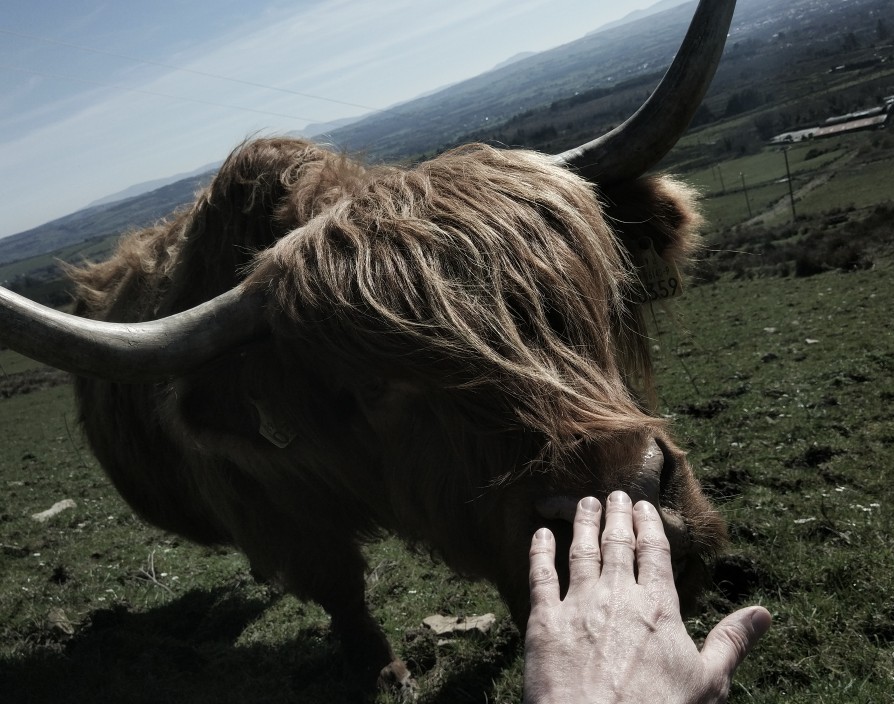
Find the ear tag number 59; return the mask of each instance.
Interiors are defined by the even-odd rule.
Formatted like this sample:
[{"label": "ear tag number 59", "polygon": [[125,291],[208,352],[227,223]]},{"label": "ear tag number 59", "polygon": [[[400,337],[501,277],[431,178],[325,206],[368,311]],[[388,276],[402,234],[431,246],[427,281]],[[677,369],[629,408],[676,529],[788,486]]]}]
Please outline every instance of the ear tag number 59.
[{"label": "ear tag number 59", "polygon": [[634,257],[637,269],[637,273],[642,289],[642,303],[669,299],[682,295],[682,279],[678,268],[674,262],[666,260],[659,256],[651,239],[643,238],[637,242]]}]

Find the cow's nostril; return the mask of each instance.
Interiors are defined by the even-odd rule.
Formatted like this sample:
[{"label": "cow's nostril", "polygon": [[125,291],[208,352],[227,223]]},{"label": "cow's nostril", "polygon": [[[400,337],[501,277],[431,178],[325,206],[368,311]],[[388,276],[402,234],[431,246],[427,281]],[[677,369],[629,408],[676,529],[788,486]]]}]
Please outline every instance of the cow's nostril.
[{"label": "cow's nostril", "polygon": [[656,442],[661,451],[662,457],[662,465],[660,474],[659,495],[659,499],[663,499],[670,491],[674,475],[677,470],[677,460],[663,441],[656,439]]}]

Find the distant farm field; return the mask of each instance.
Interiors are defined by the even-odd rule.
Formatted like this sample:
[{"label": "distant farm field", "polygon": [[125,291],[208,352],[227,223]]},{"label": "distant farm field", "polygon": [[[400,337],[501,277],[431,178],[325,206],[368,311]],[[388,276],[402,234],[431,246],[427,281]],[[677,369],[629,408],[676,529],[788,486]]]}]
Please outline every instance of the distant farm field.
[{"label": "distant farm field", "polygon": [[[670,418],[707,489],[729,521],[732,543],[717,565],[716,581],[689,630],[699,638],[725,613],[741,604],[762,603],[774,613],[774,628],[738,673],[731,702],[888,702],[894,683],[894,491],[890,474],[894,427],[894,332],[888,318],[894,290],[894,269],[882,264],[870,270],[795,278],[726,280],[689,289],[669,314],[656,309],[654,350],[660,387],[660,412]],[[323,612],[254,582],[243,558],[231,550],[197,548],[139,522],[105,481],[75,427],[70,387],[57,378],[39,382],[35,366],[8,352],[0,354],[5,392],[0,401],[0,575],[0,688],[4,701],[353,702],[357,696],[347,684]],[[422,702],[518,702],[521,689],[520,639],[492,588],[463,581],[422,554],[411,554],[393,539],[369,548],[368,598],[398,651],[410,662],[420,683]],[[488,635],[440,641],[420,625],[430,614],[471,615],[494,612],[498,622]],[[77,505],[40,524],[31,517],[68,498]]]},{"label": "distant farm field", "polygon": [[[894,141],[887,133],[863,132],[837,138],[797,143],[785,149],[781,147],[765,147],[757,153],[721,161],[709,167],[691,169],[681,164],[686,179],[704,195],[705,211],[712,228],[719,230],[751,221],[777,225],[792,220],[788,176],[790,172],[797,216],[817,216],[835,209],[864,208],[894,199],[894,187],[890,175],[891,153]],[[786,168],[786,153],[788,157],[788,172]]]}]

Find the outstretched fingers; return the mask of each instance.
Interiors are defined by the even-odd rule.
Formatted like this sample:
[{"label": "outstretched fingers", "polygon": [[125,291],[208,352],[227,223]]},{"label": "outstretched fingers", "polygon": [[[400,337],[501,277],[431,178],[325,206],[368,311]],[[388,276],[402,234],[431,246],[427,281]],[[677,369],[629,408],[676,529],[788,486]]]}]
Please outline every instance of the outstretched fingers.
[{"label": "outstretched fingers", "polygon": [[558,577],[555,567],[556,545],[554,537],[550,530],[546,528],[540,528],[535,533],[532,539],[529,555],[529,579],[531,606],[533,608],[540,605],[547,606],[558,602],[560,598]]},{"label": "outstretched fingers", "polygon": [[653,505],[645,501],[639,501],[634,508],[633,523],[636,536],[636,560],[638,571],[638,584],[646,586],[663,586],[675,594],[674,580],[670,547],[659,512]]},{"label": "outstretched fingers", "polygon": [[622,491],[614,491],[607,497],[605,511],[606,519],[601,541],[602,577],[633,582],[634,576],[633,570],[635,550],[635,540],[633,527],[632,504],[630,497]]},{"label": "outstretched fingers", "polygon": [[578,502],[573,525],[573,536],[569,552],[569,576],[570,580],[569,589],[587,588],[599,578],[601,570],[601,555],[599,534],[602,515],[602,507],[599,501],[593,497],[585,497]]}]

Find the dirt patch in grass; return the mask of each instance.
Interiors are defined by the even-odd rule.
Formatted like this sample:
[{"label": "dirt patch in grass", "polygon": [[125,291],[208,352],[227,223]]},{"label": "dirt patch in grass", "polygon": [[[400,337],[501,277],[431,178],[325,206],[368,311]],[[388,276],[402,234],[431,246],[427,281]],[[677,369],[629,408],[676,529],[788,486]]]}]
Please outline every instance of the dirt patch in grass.
[{"label": "dirt patch in grass", "polygon": [[0,375],[0,399],[4,399],[19,395],[31,393],[43,389],[69,383],[72,379],[70,374],[52,368],[46,367],[7,375]]}]

